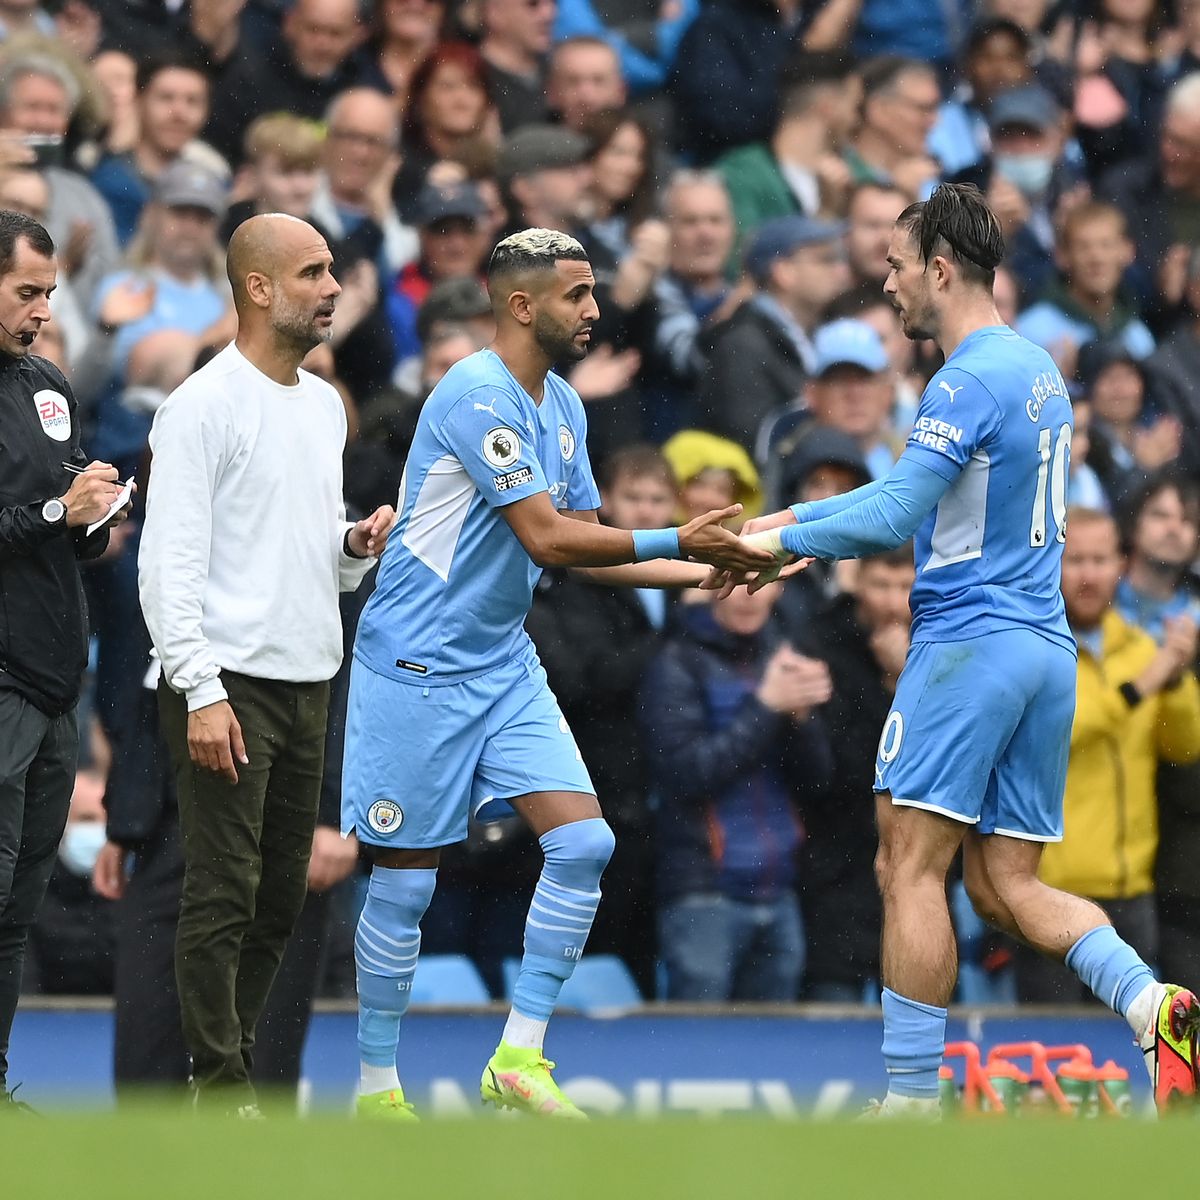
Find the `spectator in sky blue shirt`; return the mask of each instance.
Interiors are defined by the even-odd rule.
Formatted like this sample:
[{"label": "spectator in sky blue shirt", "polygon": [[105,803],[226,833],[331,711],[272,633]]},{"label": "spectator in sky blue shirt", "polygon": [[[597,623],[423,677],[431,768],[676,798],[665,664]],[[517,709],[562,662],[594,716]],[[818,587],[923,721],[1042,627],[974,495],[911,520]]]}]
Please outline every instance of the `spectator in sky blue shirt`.
[{"label": "spectator in sky blue shirt", "polygon": [[1016,330],[1051,353],[1067,376],[1074,375],[1079,348],[1099,338],[1120,348],[1136,359],[1146,358],[1155,349],[1155,339],[1123,291],[1122,278],[1134,260],[1135,251],[1120,210],[1106,203],[1092,202],[1074,207],[1064,219],[1057,239],[1056,256],[1062,273],[1037,302],[1018,315]]},{"label": "spectator in sky blue shirt", "polygon": [[[619,54],[624,78],[631,91],[637,94],[663,86],[681,39],[700,9],[699,0],[647,0],[615,6],[603,0],[559,0],[554,35],[556,41],[583,36],[597,37],[607,41]],[[632,14],[624,19],[607,15],[615,7],[628,11]]]},{"label": "spectator in sky blue shirt", "polygon": [[101,446],[108,461],[136,468],[149,431],[151,413],[133,412],[119,401],[131,352],[145,337],[168,329],[199,337],[228,313],[229,303],[217,233],[226,209],[224,181],[204,169],[179,162],[170,167],[159,177],[153,202],[143,211],[139,231],[128,257],[129,267],[103,279],[97,291],[96,312],[98,324],[111,338],[113,383],[107,394],[100,398],[95,443]]}]

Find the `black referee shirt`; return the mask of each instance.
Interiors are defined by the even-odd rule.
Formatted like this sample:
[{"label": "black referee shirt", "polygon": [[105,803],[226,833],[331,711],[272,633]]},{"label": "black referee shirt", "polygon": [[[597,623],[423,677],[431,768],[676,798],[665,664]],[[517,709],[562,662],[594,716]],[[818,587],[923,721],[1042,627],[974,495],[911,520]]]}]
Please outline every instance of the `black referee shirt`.
[{"label": "black referee shirt", "polygon": [[45,359],[34,356],[19,359],[0,353],[0,686],[14,689],[51,718],[65,713],[76,703],[86,662],[88,636],[86,606],[77,560],[99,556],[108,544],[108,531],[100,530],[89,539],[81,526],[68,529],[64,520],[52,525],[40,516],[44,501],[66,494],[73,478],[62,466],[64,460],[84,467],[89,460],[80,447],[76,400],[60,371]]}]

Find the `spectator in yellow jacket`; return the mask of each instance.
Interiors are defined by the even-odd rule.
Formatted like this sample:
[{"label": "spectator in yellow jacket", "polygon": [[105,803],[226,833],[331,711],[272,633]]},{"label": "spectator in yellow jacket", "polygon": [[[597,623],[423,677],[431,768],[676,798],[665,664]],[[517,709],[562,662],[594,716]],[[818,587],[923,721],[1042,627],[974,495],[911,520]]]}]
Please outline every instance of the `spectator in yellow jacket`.
[{"label": "spectator in yellow jacket", "polygon": [[[1047,846],[1038,875],[1049,885],[1097,900],[1107,912],[1119,934],[1150,963],[1157,959],[1158,931],[1154,891],[1154,866],[1158,843],[1157,769],[1160,762],[1183,763],[1200,758],[1200,688],[1190,668],[1197,649],[1197,626],[1187,615],[1167,620],[1162,646],[1116,613],[1113,602],[1124,565],[1116,524],[1109,515],[1084,508],[1070,511],[1062,569],[1062,585],[1067,615],[1079,645],[1077,695],[1065,796],[1064,841]],[[1083,1000],[1083,987],[1060,964],[1043,961],[1024,949],[1017,956],[1018,995],[1027,1003]]]},{"label": "spectator in yellow jacket", "polygon": [[[1127,550],[1127,566],[1114,603],[1123,617],[1159,642],[1165,637],[1165,619],[1183,614],[1200,621],[1200,582],[1193,570],[1200,553],[1200,481],[1170,466],[1150,477],[1131,500],[1123,526]],[[1159,941],[1158,965],[1166,978],[1192,978],[1200,974],[1200,876],[1195,867],[1200,848],[1200,766],[1199,762],[1185,765],[1163,764],[1158,773],[1160,840],[1156,871]]]}]

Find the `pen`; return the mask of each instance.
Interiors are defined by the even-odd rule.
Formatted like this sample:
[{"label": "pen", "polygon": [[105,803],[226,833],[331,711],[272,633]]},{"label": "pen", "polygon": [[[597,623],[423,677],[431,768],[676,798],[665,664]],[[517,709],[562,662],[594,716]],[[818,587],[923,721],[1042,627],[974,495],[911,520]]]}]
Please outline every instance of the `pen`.
[{"label": "pen", "polygon": [[[61,464],[62,468],[72,474],[81,475],[89,472],[93,468],[87,467],[82,467],[64,460]],[[107,469],[105,468],[96,468],[99,469]]]}]

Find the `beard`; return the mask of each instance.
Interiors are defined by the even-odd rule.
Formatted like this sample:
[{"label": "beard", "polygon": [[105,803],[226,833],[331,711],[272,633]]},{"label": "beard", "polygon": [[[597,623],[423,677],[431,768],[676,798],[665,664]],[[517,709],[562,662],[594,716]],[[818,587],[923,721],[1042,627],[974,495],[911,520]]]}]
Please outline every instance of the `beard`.
[{"label": "beard", "polygon": [[551,362],[578,362],[587,356],[588,345],[579,343],[574,339],[581,330],[577,327],[568,330],[552,321],[546,313],[538,313],[533,323],[533,333],[539,347]]},{"label": "beard", "polygon": [[1073,629],[1088,631],[1096,629],[1100,626],[1108,605],[1098,606],[1093,602],[1087,600],[1081,605],[1066,604],[1068,621]]},{"label": "beard", "polygon": [[281,295],[276,302],[272,315],[272,327],[277,334],[309,349],[323,342],[328,342],[332,335],[332,326],[317,326],[316,321],[318,315],[332,314],[332,306],[322,306],[315,310],[308,310]]},{"label": "beard", "polygon": [[1152,550],[1140,550],[1138,553],[1145,566],[1156,574],[1171,576],[1178,575],[1182,577],[1193,558],[1182,546],[1176,553],[1171,545],[1161,545]]},{"label": "beard", "polygon": [[938,324],[937,315],[929,299],[929,290],[927,286],[921,286],[917,294],[913,295],[903,310],[897,309],[900,316],[902,330],[906,338],[912,341],[918,341],[930,339],[936,341]]},{"label": "beard", "polygon": [[937,335],[934,327],[935,323],[932,312],[925,310],[917,312],[902,314],[901,321],[902,330],[906,338],[911,341],[936,340]]}]

